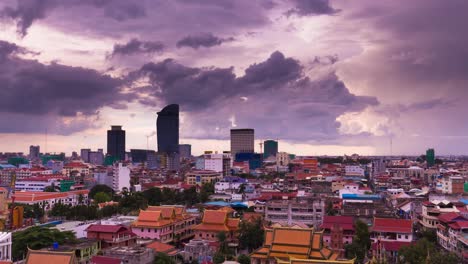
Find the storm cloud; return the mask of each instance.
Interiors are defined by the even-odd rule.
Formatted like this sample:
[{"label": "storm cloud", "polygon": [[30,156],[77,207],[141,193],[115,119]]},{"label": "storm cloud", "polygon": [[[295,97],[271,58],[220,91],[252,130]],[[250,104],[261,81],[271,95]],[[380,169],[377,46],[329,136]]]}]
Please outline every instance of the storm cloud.
[{"label": "storm cloud", "polygon": [[164,43],[157,41],[141,41],[137,39],[133,38],[128,42],[124,44],[115,44],[112,52],[110,55],[110,57],[121,55],[123,56],[127,55],[140,54],[150,54],[159,53],[164,50]]},{"label": "storm cloud", "polygon": [[[67,126],[74,129],[61,129],[62,132],[80,131],[87,127],[82,124],[87,120],[95,119],[99,113],[99,109],[106,106],[116,108],[125,108],[127,102],[131,100],[132,96],[121,91],[122,80],[102,74],[95,70],[78,67],[74,67],[53,63],[46,65],[34,60],[29,60],[16,57],[15,52],[24,49],[8,42],[0,42],[0,67],[0,82],[3,86],[0,90],[0,111],[2,118],[16,116],[15,120],[24,120],[28,117],[32,120],[47,120],[51,122],[67,122],[80,121],[83,126]],[[34,130],[34,122],[27,124],[10,126],[8,129],[0,127],[0,131],[8,131],[25,132],[25,126]]]},{"label": "storm cloud", "polygon": [[196,49],[200,48],[201,47],[207,47],[207,48],[221,45],[222,43],[234,41],[234,37],[225,38],[221,38],[216,36],[212,33],[204,32],[196,34],[187,36],[179,40],[176,44],[178,48],[186,47],[190,47]]},{"label": "storm cloud", "polygon": [[[171,59],[167,59],[161,62],[147,64],[132,74],[133,78],[149,78],[149,85],[142,88],[141,93],[145,94],[142,103],[157,106],[157,102],[170,103],[177,102],[190,117],[184,126],[190,126],[190,133],[184,136],[194,138],[224,138],[229,135],[228,130],[233,127],[233,122],[240,126],[252,127],[261,127],[259,136],[277,136],[281,134],[285,138],[296,140],[301,138],[308,139],[332,139],[338,137],[336,118],[347,111],[359,111],[371,105],[377,105],[378,101],[374,97],[358,96],[351,94],[343,82],[332,72],[314,76],[308,76],[304,71],[304,67],[295,59],[285,57],[281,52],[275,51],[269,58],[262,62],[250,65],[243,76],[235,76],[233,68],[218,68],[214,67],[198,68],[184,66]],[[302,124],[300,130],[293,129],[298,124]]]},{"label": "storm cloud", "polygon": [[330,0],[294,0],[290,1],[294,4],[294,7],[290,9],[285,13],[288,15],[292,15],[294,14],[299,16],[318,15],[331,15],[340,12],[340,10],[333,8],[330,4]]}]

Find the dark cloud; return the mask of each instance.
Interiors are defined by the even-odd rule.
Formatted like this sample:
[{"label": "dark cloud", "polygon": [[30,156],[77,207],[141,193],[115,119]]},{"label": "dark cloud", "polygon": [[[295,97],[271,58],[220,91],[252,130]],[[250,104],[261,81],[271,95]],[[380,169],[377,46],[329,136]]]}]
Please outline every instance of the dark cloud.
[{"label": "dark cloud", "polygon": [[187,36],[179,40],[176,44],[178,48],[186,47],[190,47],[196,49],[200,48],[201,47],[207,47],[207,48],[221,45],[222,43],[234,41],[234,37],[225,38],[221,38],[214,35],[213,34],[213,33],[202,32],[197,34]]},{"label": "dark cloud", "polygon": [[[32,60],[21,59],[11,54],[22,48],[10,43],[0,42],[0,47],[10,47],[8,48],[0,48],[0,57],[5,58],[0,61],[0,82],[3,86],[0,90],[0,112],[2,116],[21,116],[23,121],[27,116],[32,120],[52,120],[54,116],[57,122],[61,120],[72,120],[77,121],[89,120],[98,115],[99,109],[105,106],[116,108],[124,108],[127,101],[131,100],[132,96],[121,92],[122,80],[101,74],[94,70],[78,67],[72,67],[54,63],[48,65]],[[78,130],[85,129],[87,126],[67,126]]]},{"label": "dark cloud", "polygon": [[[190,133],[184,136],[195,138],[225,138],[233,124],[240,126],[255,127],[259,132],[259,136],[272,137],[279,136],[290,139],[300,138],[322,140],[338,137],[337,129],[339,125],[335,118],[348,111],[359,111],[368,106],[379,104],[374,97],[356,96],[351,94],[342,81],[332,72],[315,76],[307,76],[304,72],[304,67],[295,59],[286,57],[278,51],[271,54],[267,60],[248,66],[243,76],[237,77],[233,72],[233,68],[218,68],[214,67],[198,68],[184,66],[171,59],[145,65],[138,71],[131,74],[132,79],[149,78],[151,84],[139,90],[144,96],[142,102],[159,108],[162,103],[179,103],[183,111],[189,115],[184,125]],[[296,124],[301,124],[301,129],[295,129]]]},{"label": "dark cloud", "polygon": [[105,15],[118,21],[122,21],[139,18],[145,16],[145,9],[141,4],[131,3],[129,1],[95,0],[69,0],[65,1],[57,0],[17,0],[15,7],[7,6],[0,10],[0,18],[10,19],[16,22],[17,30],[20,35],[25,36],[29,27],[33,24],[34,21],[46,18],[49,12],[56,8],[74,8],[81,5],[94,7],[102,9]]},{"label": "dark cloud", "polygon": [[115,44],[112,52],[109,57],[120,55],[146,54],[148,53],[150,54],[159,53],[163,51],[164,47],[164,43],[157,41],[141,41],[135,38],[124,44]]},{"label": "dark cloud", "polygon": [[286,12],[287,16],[295,14],[299,16],[318,15],[331,15],[340,12],[340,10],[332,8],[329,0],[293,0],[294,7]]}]

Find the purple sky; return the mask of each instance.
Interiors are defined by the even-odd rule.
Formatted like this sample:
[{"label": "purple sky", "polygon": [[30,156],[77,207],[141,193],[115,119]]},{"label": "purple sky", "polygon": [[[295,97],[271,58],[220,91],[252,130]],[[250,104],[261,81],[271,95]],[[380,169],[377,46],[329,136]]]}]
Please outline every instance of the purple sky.
[{"label": "purple sky", "polygon": [[433,146],[438,154],[468,154],[468,121],[465,117],[468,112],[468,37],[466,33],[468,0],[358,1],[294,0],[175,0],[171,1],[135,0],[2,0],[0,7],[0,151],[26,151],[30,144],[39,144],[45,150],[45,130],[48,134],[47,151],[70,151],[82,148],[106,148],[105,131],[112,125],[122,125],[127,132],[127,148],[146,148],[147,137],[151,148],[156,148],[155,127],[156,112],[167,104],[178,103],[181,108],[181,143],[192,143],[195,155],[205,150],[227,150],[230,128],[255,128],[257,139],[280,139],[280,150],[300,154],[389,154],[391,137],[393,141],[393,154],[418,154]]}]

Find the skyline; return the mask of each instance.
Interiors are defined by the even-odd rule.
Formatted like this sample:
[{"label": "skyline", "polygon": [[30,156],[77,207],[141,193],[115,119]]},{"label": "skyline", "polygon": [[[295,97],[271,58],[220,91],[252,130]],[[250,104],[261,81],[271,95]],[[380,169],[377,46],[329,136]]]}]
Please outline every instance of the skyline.
[{"label": "skyline", "polygon": [[0,73],[0,150],[4,152],[27,152],[30,145],[40,145],[43,152],[47,129],[47,152],[69,152],[87,148],[106,148],[106,131],[112,125],[122,125],[127,134],[127,149],[146,149],[148,137],[150,149],[156,149],[155,122],[157,114],[165,105],[180,104],[180,144],[191,144],[193,153],[200,154],[205,150],[229,150],[229,132],[231,128],[254,128],[256,135],[255,151],[259,149],[258,140],[279,139],[279,150],[302,155],[340,155],[357,153],[363,155],[390,155],[390,139],[394,155],[418,155],[433,147],[438,155],[468,155],[468,126],[463,114],[468,111],[465,102],[467,98],[468,42],[462,27],[468,20],[463,11],[468,7],[468,2],[413,1],[406,3],[391,1],[361,1],[357,4],[340,1],[270,0],[248,1],[175,1],[169,2],[147,1],[26,1],[6,0],[0,5]]}]

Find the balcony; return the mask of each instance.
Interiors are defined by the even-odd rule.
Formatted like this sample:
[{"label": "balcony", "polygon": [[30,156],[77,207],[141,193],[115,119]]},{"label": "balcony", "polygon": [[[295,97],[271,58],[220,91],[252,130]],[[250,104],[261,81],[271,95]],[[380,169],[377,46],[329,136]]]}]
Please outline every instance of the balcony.
[{"label": "balcony", "polygon": [[124,236],[119,236],[114,238],[110,240],[104,240],[108,243],[118,243],[126,241],[133,238],[132,236],[128,235],[122,235]]}]

